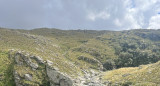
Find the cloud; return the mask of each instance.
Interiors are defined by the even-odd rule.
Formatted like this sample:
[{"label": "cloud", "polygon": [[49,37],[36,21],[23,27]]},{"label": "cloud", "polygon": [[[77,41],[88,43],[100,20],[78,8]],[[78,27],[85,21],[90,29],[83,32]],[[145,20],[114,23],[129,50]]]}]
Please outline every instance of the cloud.
[{"label": "cloud", "polygon": [[127,8],[126,14],[125,17],[125,21],[129,23],[127,24],[131,25],[125,28],[127,29],[127,28],[131,29],[131,28],[135,29],[144,28],[148,28],[149,26],[149,24],[150,18],[156,14],[157,14],[157,10],[160,9],[160,5],[159,7],[160,1],[158,0],[126,0],[125,5]]},{"label": "cloud", "polygon": [[157,14],[157,15],[151,17],[150,22],[149,20],[149,25],[148,29],[160,29],[160,15]]},{"label": "cloud", "polygon": [[122,25],[122,23],[118,20],[120,19],[115,19],[114,23],[116,24],[114,25],[121,27]]},{"label": "cloud", "polygon": [[101,29],[110,30],[118,30],[131,29],[146,28],[156,25],[154,24],[157,20],[157,18],[153,18],[160,12],[160,1],[158,0],[99,0],[47,0],[0,0],[0,26],[2,27],[30,29],[40,27],[58,28],[63,29],[90,29],[103,30]]},{"label": "cloud", "polygon": [[106,13],[108,12],[103,11],[99,13],[92,13],[94,12],[89,13],[87,17],[88,17],[89,20],[95,21],[97,19],[101,19],[105,20],[109,18],[110,16],[110,14]]}]

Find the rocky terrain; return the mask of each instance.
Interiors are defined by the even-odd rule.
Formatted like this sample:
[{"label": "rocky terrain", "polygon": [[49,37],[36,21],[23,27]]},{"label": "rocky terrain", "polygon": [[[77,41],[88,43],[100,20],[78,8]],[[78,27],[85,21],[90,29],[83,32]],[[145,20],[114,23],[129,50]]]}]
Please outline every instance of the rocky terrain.
[{"label": "rocky terrain", "polygon": [[139,30],[117,31],[105,31],[83,30],[63,30],[42,28],[30,30],[8,29],[4,28],[0,28],[0,86],[131,86],[156,86],[160,85],[159,81],[160,79],[159,74],[160,66],[159,68],[160,52],[160,40],[159,36],[160,34],[160,30],[145,30],[147,29]]},{"label": "rocky terrain", "polygon": [[49,60],[44,61],[41,57],[29,54],[24,51],[14,51],[13,49],[9,51],[9,56],[8,58],[12,60],[14,65],[13,72],[14,79],[15,83],[16,86],[26,86],[30,85],[37,86],[42,85],[57,86],[104,86],[101,81],[100,78],[100,72],[95,72],[94,70],[90,70],[90,72],[89,72],[85,70],[82,72],[84,72],[84,76],[82,77],[75,78],[68,76],[68,75],[61,72],[60,72],[58,68],[53,66],[53,62]]}]

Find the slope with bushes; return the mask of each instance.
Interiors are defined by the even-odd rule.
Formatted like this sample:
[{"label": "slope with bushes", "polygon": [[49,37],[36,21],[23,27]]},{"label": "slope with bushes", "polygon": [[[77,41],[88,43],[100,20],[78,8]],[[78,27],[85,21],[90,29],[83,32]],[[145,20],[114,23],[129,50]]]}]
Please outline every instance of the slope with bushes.
[{"label": "slope with bushes", "polygon": [[[14,70],[18,71],[18,73],[23,75],[22,78],[24,78],[25,71],[24,70],[25,68],[31,71],[30,73],[34,73],[30,67],[26,66],[18,67],[20,66],[11,66],[14,61],[7,56],[9,51],[12,49],[15,51],[25,51],[31,55],[35,55],[41,57],[45,62],[49,62],[52,66],[60,72],[72,78],[74,82],[81,83],[81,85],[97,84],[97,86],[102,84],[101,81],[101,73],[102,73],[104,81],[108,81],[112,83],[116,83],[117,82],[122,85],[123,84],[132,84],[136,85],[136,83],[143,84],[157,84],[158,78],[154,79],[153,78],[152,75],[148,75],[148,77],[156,81],[154,82],[150,81],[144,76],[135,75],[138,74],[147,75],[146,70],[149,69],[154,68],[152,73],[154,73],[154,70],[159,70],[159,68],[154,66],[159,63],[160,57],[160,38],[159,40],[160,30],[145,30],[147,29],[139,30],[115,31],[105,31],[83,30],[63,30],[42,28],[38,29],[28,30],[10,29],[0,28],[0,44],[1,50],[0,55],[2,59],[0,63],[4,65],[4,68],[1,67],[0,82],[2,85],[7,82],[9,82],[9,84],[13,84],[14,77],[12,72]],[[42,71],[44,71],[45,67],[39,64],[37,65],[43,69],[38,70],[38,75],[35,74],[36,77],[40,77],[42,80],[37,79],[33,81],[43,84],[47,84],[45,83],[43,75]],[[143,82],[142,77],[149,81]],[[121,76],[116,76],[118,71],[119,74]],[[143,65],[141,69],[137,67]],[[28,81],[27,81],[24,83],[33,83]],[[136,81],[139,77],[140,82]],[[137,78],[131,76],[133,75],[137,76]],[[122,80],[127,80],[127,82],[121,81]],[[95,83],[91,82],[95,79]],[[133,74],[128,74],[129,71]],[[6,77],[11,79],[6,80]],[[108,71],[112,69],[114,71]],[[6,72],[9,75],[5,75]],[[37,66],[36,64],[33,66]],[[35,62],[37,61],[32,61]]]}]

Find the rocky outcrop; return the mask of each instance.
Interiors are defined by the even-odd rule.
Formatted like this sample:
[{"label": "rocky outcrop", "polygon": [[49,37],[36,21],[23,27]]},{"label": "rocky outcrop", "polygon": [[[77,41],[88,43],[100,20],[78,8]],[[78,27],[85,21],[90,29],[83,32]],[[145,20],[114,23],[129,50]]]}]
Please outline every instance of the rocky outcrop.
[{"label": "rocky outcrop", "polygon": [[[69,76],[62,73],[58,70],[59,69],[55,67],[55,68],[52,67],[53,63],[53,62],[49,60],[45,61],[40,57],[38,56],[30,55],[29,53],[21,52],[23,51],[19,51],[15,53],[13,54],[15,55],[9,55],[11,59],[12,58],[13,58],[15,62],[15,66],[19,66],[17,68],[21,67],[22,69],[19,71],[25,71],[26,69],[24,68],[29,67],[32,69],[32,72],[28,72],[27,70],[27,73],[21,73],[15,69],[13,73],[16,86],[33,86],[37,85],[35,86],[44,85],[41,83],[40,85],[40,82],[36,82],[35,78],[33,77],[38,76],[39,78],[39,75],[33,75],[32,76],[33,72],[38,73],[38,71],[45,71],[43,72],[47,75],[42,77],[44,78],[45,77],[46,82],[48,81],[50,82],[50,86],[73,86],[73,82],[71,78]],[[24,83],[24,81],[29,81],[30,83]],[[33,84],[30,84],[31,82]],[[44,80],[43,78],[42,80]],[[42,65],[44,66],[41,66]]]},{"label": "rocky outcrop", "polygon": [[[48,60],[44,60],[40,57],[38,56],[28,54],[30,53],[21,52],[23,51],[19,51],[15,53],[13,54],[15,55],[9,55],[11,59],[12,58],[13,58],[15,62],[15,65],[18,69],[19,67],[21,68],[20,70],[14,69],[13,76],[14,74],[14,80],[16,84],[16,86],[40,86],[38,85],[47,86],[42,83],[41,82],[50,82],[46,85],[53,86],[104,86],[106,85],[102,84],[100,76],[101,73],[100,72],[96,72],[90,69],[90,71],[81,69],[84,74],[84,76],[79,76],[76,78],[71,77],[64,73],[60,72],[58,68],[53,66],[54,63],[52,61]],[[79,57],[79,60],[84,60],[90,62],[91,62],[99,64],[99,62],[97,62],[97,60],[92,59],[83,57]],[[39,71],[42,71],[40,75],[43,75],[40,80],[36,81],[35,78],[36,75],[39,80]],[[25,70],[27,70],[26,68],[32,69],[31,70],[31,72]],[[22,73],[18,71],[25,71],[25,73]],[[37,81],[42,81],[40,82],[39,82]],[[30,83],[25,83],[28,82]],[[45,80],[47,81],[44,81]]]},{"label": "rocky outcrop", "polygon": [[38,68],[38,64],[31,61],[31,57],[30,59],[29,54],[22,54],[24,53],[20,51],[16,53],[14,57],[15,61],[17,65],[22,65],[26,64],[32,68],[34,70],[36,70]]}]

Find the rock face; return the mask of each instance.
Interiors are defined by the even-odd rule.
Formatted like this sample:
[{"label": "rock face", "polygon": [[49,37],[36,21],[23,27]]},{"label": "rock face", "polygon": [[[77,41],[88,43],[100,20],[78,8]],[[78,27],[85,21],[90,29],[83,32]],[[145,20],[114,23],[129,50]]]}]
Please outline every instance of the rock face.
[{"label": "rock face", "polygon": [[[43,70],[43,73],[47,75],[45,76],[41,76],[47,78],[44,80],[48,80],[45,82],[48,82],[49,80],[50,85],[48,86],[73,86],[73,84],[72,79],[62,73],[58,71],[58,68],[54,68],[52,67],[53,63],[53,62],[49,60],[45,61],[40,57],[38,56],[33,56],[32,54],[32,56],[26,53],[19,51],[20,52],[16,52],[14,55],[10,55],[11,57],[9,58],[13,58],[15,62],[15,66],[19,67],[17,68],[21,67],[22,68],[18,71],[17,72],[16,68],[13,73],[16,86],[40,86],[38,85],[43,86],[41,85],[45,86],[47,85],[41,84],[36,84],[41,82],[36,82],[35,78],[32,76],[38,76],[39,78],[38,72]],[[24,68],[28,67],[32,69],[30,70],[33,71],[29,73],[29,72],[25,70],[28,70]],[[27,81],[27,82],[29,81],[30,83],[27,83],[27,84],[22,81]],[[19,71],[25,71],[25,73],[20,73]],[[32,75],[32,74],[34,72],[38,75]],[[31,82],[33,84],[30,84]],[[44,66],[41,66],[42,65]]]},{"label": "rock face", "polygon": [[53,68],[49,66],[46,67],[47,74],[49,78],[51,86],[72,86],[73,84],[72,80],[71,79],[67,77],[63,74],[59,72]]}]

